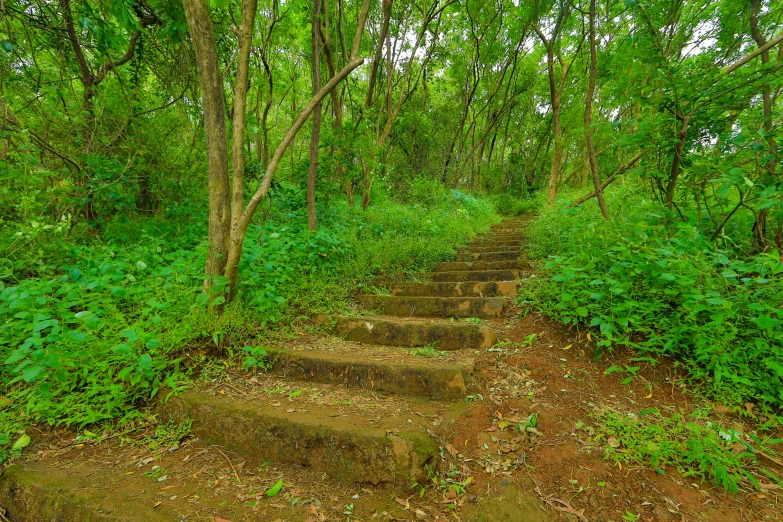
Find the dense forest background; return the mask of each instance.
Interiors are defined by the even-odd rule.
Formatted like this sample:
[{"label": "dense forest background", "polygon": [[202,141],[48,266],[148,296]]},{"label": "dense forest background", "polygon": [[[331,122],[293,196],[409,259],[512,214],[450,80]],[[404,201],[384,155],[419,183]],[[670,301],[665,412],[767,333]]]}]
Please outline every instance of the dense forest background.
[{"label": "dense forest background", "polygon": [[783,167],[780,154],[783,75],[783,3],[763,0],[578,0],[525,2],[434,0],[405,2],[201,0],[4,0],[0,5],[0,346],[3,363],[3,432],[31,420],[85,424],[111,418],[135,419],[137,403],[187,383],[192,346],[205,345],[223,356],[261,336],[282,335],[301,315],[343,308],[354,289],[372,284],[372,274],[419,270],[453,254],[453,248],[506,213],[540,212],[530,231],[531,255],[547,275],[527,284],[519,304],[539,307],[565,323],[592,329],[600,350],[626,344],[647,357],[674,356],[708,395],[733,404],[749,402],[773,409],[783,406]]}]

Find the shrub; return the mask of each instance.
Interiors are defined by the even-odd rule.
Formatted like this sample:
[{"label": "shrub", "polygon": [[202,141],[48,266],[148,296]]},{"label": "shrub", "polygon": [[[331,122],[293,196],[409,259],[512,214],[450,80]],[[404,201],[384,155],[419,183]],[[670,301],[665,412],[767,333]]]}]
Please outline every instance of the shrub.
[{"label": "shrub", "polygon": [[674,357],[686,365],[693,379],[707,383],[705,389],[713,396],[728,402],[759,401],[773,407],[783,407],[783,265],[778,252],[748,257],[717,247],[692,224],[668,220],[655,204],[639,195],[627,192],[614,192],[609,204],[614,216],[626,216],[604,222],[593,203],[576,209],[553,207],[543,210],[540,218],[531,228],[531,256],[544,260],[544,277],[536,280],[530,288],[548,314],[567,324],[595,327],[600,335],[599,346],[627,345],[641,352]]}]

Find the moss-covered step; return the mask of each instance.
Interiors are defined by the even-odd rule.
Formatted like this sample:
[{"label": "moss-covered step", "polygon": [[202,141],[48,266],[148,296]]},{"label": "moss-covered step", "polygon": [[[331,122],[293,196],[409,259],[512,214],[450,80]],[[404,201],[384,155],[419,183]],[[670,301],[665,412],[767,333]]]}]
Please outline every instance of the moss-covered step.
[{"label": "moss-covered step", "polygon": [[526,260],[515,260],[491,261],[479,261],[471,262],[463,261],[445,262],[437,263],[434,270],[438,272],[469,271],[502,270],[522,270],[529,269],[530,265]]},{"label": "moss-covered step", "polygon": [[437,282],[476,281],[507,281],[519,279],[520,270],[486,270],[484,271],[464,271],[442,272],[435,272],[422,275]]},{"label": "moss-covered step", "polygon": [[466,248],[471,249],[475,248],[488,247],[502,247],[506,246],[513,247],[521,247],[524,241],[520,239],[512,240],[493,240],[488,239],[486,240],[475,240],[468,244]]},{"label": "moss-covered step", "polygon": [[[18,522],[132,522],[140,521],[159,522],[181,520],[176,513],[162,509],[156,509],[153,502],[140,499],[144,495],[152,496],[150,491],[142,491],[137,483],[134,488],[122,487],[128,477],[123,473],[118,474],[92,464],[89,469],[81,472],[31,462],[7,467],[0,475],[0,506],[6,511],[3,520]],[[151,490],[158,483],[149,479],[147,489]]]},{"label": "moss-covered step", "polygon": [[505,252],[513,252],[520,253],[520,246],[516,245],[488,245],[476,246],[474,243],[473,245],[469,245],[461,249],[462,252],[468,254],[484,253]]},{"label": "moss-covered step", "polygon": [[419,347],[433,345],[439,350],[482,349],[491,347],[497,340],[497,336],[491,329],[476,325],[455,323],[444,320],[414,320],[398,318],[357,318],[319,315],[313,318],[314,322],[327,326],[337,335],[347,340],[361,343],[394,346]]},{"label": "moss-covered step", "polygon": [[519,252],[513,251],[501,251],[497,252],[467,253],[457,254],[455,260],[460,261],[474,262],[477,261],[511,261],[516,260],[523,255]]},{"label": "moss-covered step", "polygon": [[506,308],[507,300],[501,297],[424,297],[359,295],[358,300],[365,308],[377,311],[385,315],[390,315],[406,317],[417,316],[463,317],[478,317],[485,318],[500,317]]},{"label": "moss-covered step", "polygon": [[491,234],[485,234],[476,238],[477,239],[482,239],[486,240],[493,239],[501,239],[505,241],[508,241],[516,239],[525,239],[526,235],[518,232],[494,232]]},{"label": "moss-covered step", "polygon": [[[360,413],[346,413],[339,404],[329,405],[308,402],[300,390],[297,400],[282,405],[287,396],[267,395],[256,398],[229,394],[211,394],[203,392],[185,392],[158,405],[161,419],[179,422],[192,420],[191,433],[207,444],[216,444],[250,458],[303,466],[317,472],[322,472],[337,482],[393,486],[407,488],[412,483],[426,478],[425,466],[433,464],[438,452],[437,443],[427,433],[425,424],[423,428],[413,421],[411,413],[388,408],[369,409]],[[353,401],[342,395],[347,404]]]},{"label": "moss-covered step", "polygon": [[497,225],[490,228],[491,233],[524,233],[524,225],[520,223],[514,223],[507,225]]},{"label": "moss-covered step", "polygon": [[512,297],[518,295],[515,281],[458,281],[460,282],[435,282],[413,283],[393,283],[389,289],[391,294],[401,296],[431,296],[454,297]]},{"label": "moss-covered step", "polygon": [[377,357],[379,346],[353,345],[351,353],[320,350],[290,348],[284,349],[267,349],[273,364],[269,371],[275,374],[312,382],[336,384],[368,390],[392,393],[403,395],[428,397],[434,399],[460,399],[465,397],[475,363],[473,358],[461,358],[455,361],[440,362],[441,357],[424,357],[410,354],[407,349],[396,348],[397,353],[384,353]]}]

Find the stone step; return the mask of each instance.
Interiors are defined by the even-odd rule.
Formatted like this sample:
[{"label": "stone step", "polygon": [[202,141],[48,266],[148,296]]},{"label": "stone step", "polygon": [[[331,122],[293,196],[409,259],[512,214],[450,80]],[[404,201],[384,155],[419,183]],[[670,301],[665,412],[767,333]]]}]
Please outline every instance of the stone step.
[{"label": "stone step", "polygon": [[511,223],[506,225],[497,225],[490,228],[490,232],[502,232],[523,233],[525,225],[518,223]]},{"label": "stone step", "polygon": [[357,300],[367,309],[376,310],[385,315],[389,315],[405,317],[417,316],[472,317],[489,318],[502,316],[508,301],[502,297],[425,297],[360,295]]},{"label": "stone step", "polygon": [[438,282],[416,283],[395,283],[390,286],[390,291],[393,295],[408,296],[431,296],[454,297],[494,297],[501,296],[512,297],[517,295],[516,283],[512,281],[494,281],[488,282],[465,281],[461,282]]},{"label": "stone step", "polygon": [[442,272],[437,272],[421,275],[432,279],[436,282],[478,281],[512,281],[518,279],[520,274],[520,270],[488,270],[484,271],[464,271]]},{"label": "stone step", "polygon": [[488,240],[486,241],[474,241],[468,244],[466,248],[471,251],[476,248],[487,247],[496,247],[507,246],[520,248],[523,243],[523,240]]},{"label": "stone step", "polygon": [[475,239],[482,240],[514,240],[518,239],[522,240],[526,238],[525,234],[519,233],[493,233],[479,236]]},{"label": "stone step", "polygon": [[[80,473],[75,473],[70,464],[64,469],[34,462],[10,466],[0,474],[0,505],[4,510],[2,519],[17,522],[81,521],[88,522],[134,522],[140,520],[154,522],[180,520],[180,516],[173,511],[165,509],[157,509],[151,499],[139,500],[143,493],[151,493],[140,488],[131,492],[121,491],[114,487],[129,479],[124,473],[117,474],[92,464]],[[151,489],[154,480],[147,479],[147,489]],[[100,482],[101,488],[89,487]]]},{"label": "stone step", "polygon": [[455,260],[460,261],[474,262],[477,261],[511,261],[519,259],[522,255],[520,252],[512,251],[502,251],[498,252],[469,253],[457,254]]},{"label": "stone step", "polygon": [[236,382],[230,386],[184,392],[158,404],[159,418],[163,421],[185,422],[192,419],[191,434],[206,444],[220,446],[254,461],[265,459],[271,462],[302,466],[309,470],[324,473],[336,482],[394,486],[407,490],[412,482],[425,479],[427,465],[433,465],[438,453],[437,442],[427,434],[428,417],[444,416],[446,407],[436,402],[412,403],[396,397],[384,397],[363,391],[350,394],[346,388],[282,381],[266,384],[271,377],[261,374],[255,378],[260,384],[242,386]]},{"label": "stone step", "polygon": [[437,263],[435,267],[435,272],[473,271],[496,270],[521,270],[528,269],[530,266],[528,262],[524,260],[512,260],[510,261],[477,261],[473,262],[461,261],[447,262]]},{"label": "stone step", "polygon": [[497,340],[495,332],[488,328],[469,324],[462,324],[432,320],[425,321],[396,318],[356,318],[320,315],[313,317],[314,322],[327,326],[337,335],[347,340],[361,343],[394,346],[419,347],[433,345],[439,350],[484,349],[491,347]]},{"label": "stone step", "polygon": [[497,246],[489,245],[483,245],[479,246],[467,246],[460,250],[464,253],[468,254],[481,253],[509,252],[521,253],[520,246],[516,246],[514,245],[510,246],[504,245]]},{"label": "stone step", "polygon": [[269,371],[273,374],[304,381],[331,384],[410,396],[420,396],[438,400],[464,398],[475,364],[474,358],[461,357],[451,352],[436,352],[437,356],[427,357],[411,354],[408,348],[394,348],[366,345],[339,340],[339,343],[332,343],[327,347],[297,343],[297,348],[267,348],[272,365]]}]

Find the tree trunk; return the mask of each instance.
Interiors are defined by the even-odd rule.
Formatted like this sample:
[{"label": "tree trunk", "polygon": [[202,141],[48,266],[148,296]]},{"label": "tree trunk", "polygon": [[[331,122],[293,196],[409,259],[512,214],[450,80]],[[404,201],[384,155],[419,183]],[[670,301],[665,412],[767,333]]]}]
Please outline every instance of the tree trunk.
[{"label": "tree trunk", "polygon": [[548,184],[547,199],[547,205],[553,205],[557,192],[557,186],[561,171],[563,147],[562,132],[560,126],[561,113],[560,104],[560,97],[556,91],[552,98],[553,121],[554,149]]},{"label": "tree trunk", "polygon": [[[767,143],[773,158],[765,164],[766,174],[762,178],[764,186],[780,182],[776,179],[777,149],[777,144],[774,138],[772,117],[773,109],[772,91],[769,83],[765,82],[761,87],[763,107],[763,121],[762,126],[764,133],[764,138]],[[767,229],[768,209],[762,209],[758,212],[754,230],[755,249],[762,252],[768,250]],[[751,28],[751,35],[759,48],[764,47],[767,43],[766,39],[760,31],[758,21],[758,15],[760,8],[760,0],[751,0],[750,22]],[[760,52],[762,66],[770,62],[769,49]],[[777,236],[777,243],[781,242],[783,238]],[[780,229],[780,223],[777,228]]]},{"label": "tree trunk", "polygon": [[222,87],[222,81],[211,19],[204,0],[184,0],[184,9],[196,57],[202,94],[202,103],[207,154],[207,167],[209,202],[208,253],[207,252],[205,291],[210,291],[213,277],[224,274],[227,260],[231,218],[230,213],[230,195],[224,101]]},{"label": "tree trunk", "polygon": [[[307,185],[308,228],[311,232],[316,230],[317,224],[315,191],[318,162],[318,151],[320,139],[321,113],[322,103],[318,102],[314,108],[309,155],[309,163]],[[320,89],[320,22],[321,0],[313,0],[313,9],[311,27],[312,51],[312,73],[313,95],[317,94]]]},{"label": "tree trunk", "polygon": [[587,157],[595,190],[596,197],[599,207],[604,218],[608,220],[609,216],[604,197],[599,175],[596,156],[592,136],[592,106],[596,80],[597,59],[595,35],[596,0],[590,0],[589,25],[590,63],[590,70],[584,117],[584,127]]},{"label": "tree trunk", "polygon": [[681,165],[690,117],[688,114],[681,117],[681,127],[678,136],[678,140],[675,146],[673,159],[669,178],[665,192],[665,202],[668,209],[673,211],[674,205],[674,200],[676,184],[678,179]]}]

